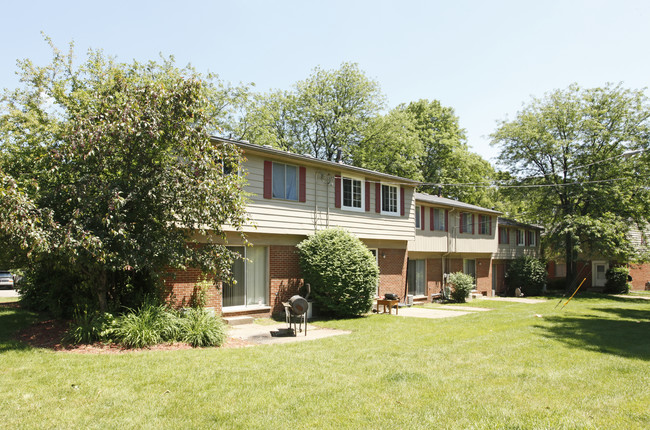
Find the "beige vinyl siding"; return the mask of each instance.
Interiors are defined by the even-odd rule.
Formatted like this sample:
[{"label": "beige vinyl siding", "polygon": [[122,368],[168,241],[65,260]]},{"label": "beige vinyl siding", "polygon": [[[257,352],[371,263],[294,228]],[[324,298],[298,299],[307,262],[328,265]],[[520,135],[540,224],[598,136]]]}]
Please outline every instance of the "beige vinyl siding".
[{"label": "beige vinyl siding", "polygon": [[529,256],[537,258],[539,257],[539,251],[540,247],[538,243],[540,239],[538,232],[535,230],[536,238],[536,246],[523,246],[517,245],[516,232],[517,230],[521,230],[525,233],[530,230],[514,227],[506,227],[510,230],[509,237],[509,243],[503,244],[498,243],[498,231],[497,234],[497,250],[494,256],[495,259],[514,259],[523,256]]},{"label": "beige vinyl siding", "polygon": [[[247,210],[256,228],[252,225],[246,226],[245,231],[263,233],[309,235],[315,231],[331,227],[343,227],[363,239],[411,240],[414,236],[414,210],[413,187],[405,186],[405,216],[380,215],[375,212],[375,184],[371,182],[370,193],[370,211],[359,212],[335,208],[335,175],[344,173],[344,166],[340,171],[326,170],[318,166],[306,166],[306,202],[264,198],[264,160],[296,165],[300,165],[283,159],[273,159],[249,153],[243,167],[247,175],[248,184],[244,190],[251,194]],[[365,180],[357,172],[343,175]],[[362,203],[365,210],[365,181],[362,185],[364,196]],[[374,181],[378,178],[366,178]]]},{"label": "beige vinyl siding", "polygon": [[414,252],[440,252],[469,253],[495,253],[497,248],[496,221],[497,217],[491,214],[492,226],[492,233],[489,235],[484,235],[478,234],[478,217],[479,213],[474,213],[474,219],[475,225],[474,234],[470,233],[459,233],[460,213],[458,209],[446,208],[441,209],[449,209],[448,220],[449,224],[448,231],[430,230],[430,206],[425,206],[425,230],[415,230],[415,238],[409,242],[408,250]]}]

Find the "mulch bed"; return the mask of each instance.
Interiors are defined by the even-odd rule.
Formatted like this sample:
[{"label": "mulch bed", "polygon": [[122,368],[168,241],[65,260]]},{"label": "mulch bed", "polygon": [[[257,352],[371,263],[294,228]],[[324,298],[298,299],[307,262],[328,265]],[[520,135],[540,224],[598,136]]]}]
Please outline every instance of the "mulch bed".
[{"label": "mulch bed", "polygon": [[[140,351],[163,351],[193,349],[192,346],[186,343],[178,342],[155,345],[148,348],[126,348],[116,344],[107,344],[98,342],[93,344],[71,345],[63,343],[62,340],[69,326],[69,321],[63,320],[49,319],[51,320],[39,321],[30,326],[19,331],[16,335],[17,340],[30,346],[36,348],[43,348],[58,351],[85,354],[107,354],[126,353]],[[254,345],[244,340],[229,337],[220,348],[238,348]],[[0,307],[19,308],[19,303],[1,303]]]}]

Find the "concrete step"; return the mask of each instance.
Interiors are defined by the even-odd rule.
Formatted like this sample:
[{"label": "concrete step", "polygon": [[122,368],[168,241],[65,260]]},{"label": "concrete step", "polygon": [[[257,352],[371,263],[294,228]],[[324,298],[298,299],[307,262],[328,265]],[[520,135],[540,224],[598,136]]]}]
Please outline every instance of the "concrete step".
[{"label": "concrete step", "polygon": [[236,325],[251,324],[254,322],[254,318],[249,316],[235,316],[231,317],[226,317],[222,319],[229,325],[234,326]]}]

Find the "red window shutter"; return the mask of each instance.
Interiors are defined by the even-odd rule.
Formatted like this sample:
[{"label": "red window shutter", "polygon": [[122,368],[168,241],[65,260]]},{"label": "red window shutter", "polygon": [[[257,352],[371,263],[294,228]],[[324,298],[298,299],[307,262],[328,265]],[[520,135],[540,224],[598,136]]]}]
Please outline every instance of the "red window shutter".
[{"label": "red window shutter", "polygon": [[497,230],[498,236],[498,242],[499,244],[503,243],[500,241],[502,240],[501,237],[502,228],[500,227],[498,227],[498,232]]},{"label": "red window shutter", "polygon": [[430,230],[434,231],[434,208],[431,207],[430,210]]},{"label": "red window shutter", "polygon": [[445,210],[445,231],[448,232],[449,230],[449,210]]},{"label": "red window shutter", "polygon": [[462,213],[460,215],[460,222],[459,231],[460,233],[464,233],[464,226],[465,222],[466,214]]},{"label": "red window shutter", "polygon": [[370,183],[369,181],[365,181],[365,211],[368,212],[370,211]]},{"label": "red window shutter", "polygon": [[489,228],[489,234],[491,237],[492,233],[492,216],[488,216]]},{"label": "red window shutter", "polygon": [[341,176],[336,174],[335,179],[335,207],[337,208],[341,208]]},{"label": "red window shutter", "polygon": [[510,244],[510,239],[509,235],[510,229],[506,228],[506,239],[508,244]]},{"label": "red window shutter", "polygon": [[404,187],[400,187],[400,215],[403,216],[405,215],[405,191]]},{"label": "red window shutter", "polygon": [[264,161],[264,180],[263,178],[264,185],[263,190],[264,188],[264,193],[263,197],[266,199],[272,199],[272,161]]},{"label": "red window shutter", "polygon": [[471,214],[471,227],[472,229],[471,234],[475,234],[474,214]]},{"label": "red window shutter", "polygon": [[528,246],[530,245],[529,237],[529,233],[528,231],[524,231],[525,239],[525,245]]},{"label": "red window shutter", "polygon": [[302,202],[306,202],[306,168],[304,167],[299,167],[299,182],[300,180],[299,189],[299,201]]},{"label": "red window shutter", "polygon": [[425,207],[422,206],[420,209],[421,209],[421,217],[420,215],[421,223],[421,230],[425,230]]},{"label": "red window shutter", "polygon": [[375,209],[376,213],[380,213],[381,211],[381,185],[378,181],[375,184]]}]

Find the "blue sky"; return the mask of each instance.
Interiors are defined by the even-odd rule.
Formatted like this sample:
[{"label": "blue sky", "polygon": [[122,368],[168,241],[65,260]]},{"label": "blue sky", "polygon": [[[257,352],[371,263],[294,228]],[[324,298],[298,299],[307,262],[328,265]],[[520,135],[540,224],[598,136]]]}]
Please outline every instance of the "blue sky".
[{"label": "blue sky", "polygon": [[622,82],[628,88],[646,88],[650,83],[650,2],[618,0],[472,1],[268,1],[121,1],[101,2],[79,1],[24,1],[2,2],[0,88],[17,87],[16,59],[28,58],[41,65],[49,62],[50,52],[40,33],[45,31],[62,50],[74,39],[78,59],[83,59],[87,48],[99,48],[122,61],[157,59],[159,54],[174,55],[181,66],[190,63],[203,72],[210,71],[231,82],[255,82],[257,90],[285,89],[308,76],[314,67],[337,68],[343,61],[357,62],[369,77],[378,81],[391,106],[419,99],[436,99],[455,109],[473,150],[494,162],[499,150],[489,145],[489,134],[495,130],[497,121],[513,117],[523,104],[550,91],[576,82],[584,87],[600,86],[608,82]]}]

